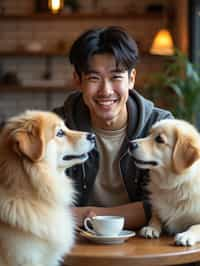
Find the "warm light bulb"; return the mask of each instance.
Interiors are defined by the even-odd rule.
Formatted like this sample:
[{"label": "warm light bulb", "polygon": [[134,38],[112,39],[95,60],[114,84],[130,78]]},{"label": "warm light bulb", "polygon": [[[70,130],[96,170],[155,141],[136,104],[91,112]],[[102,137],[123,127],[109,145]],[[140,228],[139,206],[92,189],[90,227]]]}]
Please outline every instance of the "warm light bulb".
[{"label": "warm light bulb", "polygon": [[49,0],[49,8],[51,9],[52,13],[58,13],[63,7],[63,0]]},{"label": "warm light bulb", "polygon": [[152,48],[151,46],[150,52],[151,54],[166,55],[173,55],[174,53],[174,46],[171,34],[170,33],[167,29],[161,29],[156,35],[153,41]]}]

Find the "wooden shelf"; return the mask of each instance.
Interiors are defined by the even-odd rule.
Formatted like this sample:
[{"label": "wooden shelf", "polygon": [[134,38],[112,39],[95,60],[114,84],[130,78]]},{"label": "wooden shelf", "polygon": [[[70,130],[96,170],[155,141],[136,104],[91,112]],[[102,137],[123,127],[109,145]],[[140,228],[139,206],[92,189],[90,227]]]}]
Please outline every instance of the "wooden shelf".
[{"label": "wooden shelf", "polygon": [[0,87],[0,93],[3,92],[34,92],[32,91],[39,92],[67,92],[72,91],[72,86],[67,85],[65,86],[31,86],[12,85],[1,84]]},{"label": "wooden shelf", "polygon": [[21,57],[19,56],[30,57],[28,56],[33,57],[35,56],[40,57],[48,57],[55,56],[64,57],[68,55],[68,52],[52,51],[40,51],[36,52],[23,50],[12,50],[8,51],[4,50],[6,51],[0,51],[0,57]]},{"label": "wooden shelf", "polygon": [[149,20],[156,19],[162,19],[162,14],[144,13],[141,14],[137,13],[83,13],[63,14],[58,14],[54,15],[49,13],[33,13],[35,14],[23,15],[0,15],[0,20],[12,20],[16,21],[25,20],[72,20],[78,20],[87,19],[85,20],[92,19],[130,19],[134,20],[139,19],[146,20],[151,19]]},{"label": "wooden shelf", "polygon": [[[0,57],[54,57],[58,56],[59,57],[66,57],[68,56],[68,52],[50,51],[44,51],[34,52],[22,50],[23,51],[14,50],[6,51],[1,50],[0,53]],[[152,56],[156,57],[156,55],[151,55],[149,52],[140,50],[140,56],[143,57]]]}]

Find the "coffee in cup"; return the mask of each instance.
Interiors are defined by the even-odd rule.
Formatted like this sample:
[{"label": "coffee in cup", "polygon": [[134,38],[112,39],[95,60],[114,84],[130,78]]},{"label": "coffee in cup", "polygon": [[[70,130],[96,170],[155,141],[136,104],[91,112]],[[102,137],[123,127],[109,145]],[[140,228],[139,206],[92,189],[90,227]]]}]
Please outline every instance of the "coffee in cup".
[{"label": "coffee in cup", "polygon": [[84,221],[84,226],[87,231],[94,234],[104,236],[117,236],[123,229],[125,220],[124,217],[120,216],[96,216],[92,217],[86,217]]}]

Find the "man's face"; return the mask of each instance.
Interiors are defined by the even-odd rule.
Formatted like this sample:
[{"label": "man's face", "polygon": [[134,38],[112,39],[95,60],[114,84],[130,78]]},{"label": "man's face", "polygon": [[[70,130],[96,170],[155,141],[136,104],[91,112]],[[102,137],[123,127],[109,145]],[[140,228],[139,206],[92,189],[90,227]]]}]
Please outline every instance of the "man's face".
[{"label": "man's face", "polygon": [[111,54],[97,54],[92,57],[90,61],[89,67],[89,71],[87,73],[83,73],[81,77],[81,81],[76,75],[76,81],[78,81],[79,88],[82,90],[84,102],[89,108],[93,126],[98,128],[114,130],[122,127],[126,124],[127,118],[127,111],[126,104],[128,97],[128,90],[133,88],[135,79],[135,70],[133,69],[129,77],[128,71],[117,69],[116,62],[114,58]]}]

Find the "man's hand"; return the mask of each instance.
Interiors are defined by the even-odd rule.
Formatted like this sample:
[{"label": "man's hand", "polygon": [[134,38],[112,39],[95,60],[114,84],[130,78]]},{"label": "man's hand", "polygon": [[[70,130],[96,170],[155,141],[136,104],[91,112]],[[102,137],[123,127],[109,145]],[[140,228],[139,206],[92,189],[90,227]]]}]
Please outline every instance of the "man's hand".
[{"label": "man's hand", "polygon": [[72,212],[76,220],[76,224],[78,227],[82,227],[83,225],[84,219],[87,217],[92,217],[96,215],[96,214],[92,209],[92,207],[72,207]]}]

